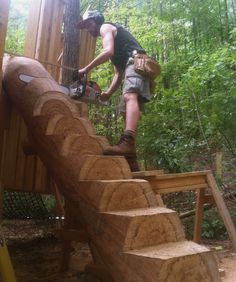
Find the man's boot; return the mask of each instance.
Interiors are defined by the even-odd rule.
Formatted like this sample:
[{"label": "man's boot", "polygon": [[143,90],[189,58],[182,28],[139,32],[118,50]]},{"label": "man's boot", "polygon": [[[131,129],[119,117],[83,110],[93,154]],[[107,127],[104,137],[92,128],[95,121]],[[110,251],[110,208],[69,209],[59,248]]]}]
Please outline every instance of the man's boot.
[{"label": "man's boot", "polygon": [[135,157],[126,157],[126,159],[129,165],[131,171],[134,172],[140,171],[140,169],[137,159],[136,155]]},{"label": "man's boot", "polygon": [[111,146],[106,147],[104,151],[104,155],[119,155],[127,157],[132,158],[136,157],[135,135],[129,131],[127,129],[121,137],[117,145]]}]

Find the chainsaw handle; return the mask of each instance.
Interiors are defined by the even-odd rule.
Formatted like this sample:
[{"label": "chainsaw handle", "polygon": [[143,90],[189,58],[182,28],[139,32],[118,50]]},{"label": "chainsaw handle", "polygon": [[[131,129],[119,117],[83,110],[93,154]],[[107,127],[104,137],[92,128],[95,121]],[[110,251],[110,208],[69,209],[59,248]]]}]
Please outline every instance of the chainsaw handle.
[{"label": "chainsaw handle", "polygon": [[79,75],[79,79],[78,79],[80,83],[87,83],[87,73],[84,73]]},{"label": "chainsaw handle", "polygon": [[82,77],[82,75],[80,76],[78,82],[79,80],[79,84],[80,82],[82,86],[82,92],[81,97],[85,95],[87,83],[87,75],[85,72]]}]

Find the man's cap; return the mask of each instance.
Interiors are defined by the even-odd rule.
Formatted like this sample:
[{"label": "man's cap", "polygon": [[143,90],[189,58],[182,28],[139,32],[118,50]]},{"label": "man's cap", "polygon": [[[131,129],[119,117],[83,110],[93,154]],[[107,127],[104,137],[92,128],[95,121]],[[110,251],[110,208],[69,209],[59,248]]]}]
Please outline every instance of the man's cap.
[{"label": "man's cap", "polygon": [[82,17],[82,20],[78,22],[77,27],[81,29],[82,29],[86,27],[86,23],[88,20],[92,19],[97,23],[95,24],[102,25],[104,22],[104,17],[100,12],[96,10],[92,11],[91,10],[87,10]]}]

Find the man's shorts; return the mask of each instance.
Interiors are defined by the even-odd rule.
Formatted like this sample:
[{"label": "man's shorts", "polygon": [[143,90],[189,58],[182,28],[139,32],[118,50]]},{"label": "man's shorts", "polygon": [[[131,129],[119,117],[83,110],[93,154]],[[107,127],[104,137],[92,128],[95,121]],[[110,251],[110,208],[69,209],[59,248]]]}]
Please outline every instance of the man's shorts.
[{"label": "man's shorts", "polygon": [[123,89],[123,94],[122,94],[119,106],[119,111],[122,112],[126,112],[126,107],[124,99],[124,94],[129,93],[134,93],[138,95],[138,100],[140,109],[142,112],[144,108],[144,104],[149,101],[151,97],[150,90],[150,83],[149,79],[142,76],[135,72],[134,68],[134,64],[128,64],[125,71],[125,75]]}]

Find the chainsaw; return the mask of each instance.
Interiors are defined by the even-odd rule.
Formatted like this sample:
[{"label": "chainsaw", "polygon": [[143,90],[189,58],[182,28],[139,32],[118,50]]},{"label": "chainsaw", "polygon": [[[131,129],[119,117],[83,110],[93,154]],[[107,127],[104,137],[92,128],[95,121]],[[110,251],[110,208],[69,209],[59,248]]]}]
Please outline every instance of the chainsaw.
[{"label": "chainsaw", "polygon": [[[87,79],[87,75],[83,75],[85,76],[79,78],[68,87],[60,84],[58,84],[61,89],[62,92],[67,95],[72,99],[80,101],[87,103],[91,103],[99,105],[107,105],[107,103],[105,102],[100,101],[100,97],[102,92],[101,89],[97,83],[93,81],[88,81]],[[19,74],[19,78],[22,82],[27,83],[31,82],[33,79],[37,78],[37,77],[24,74]]]}]

